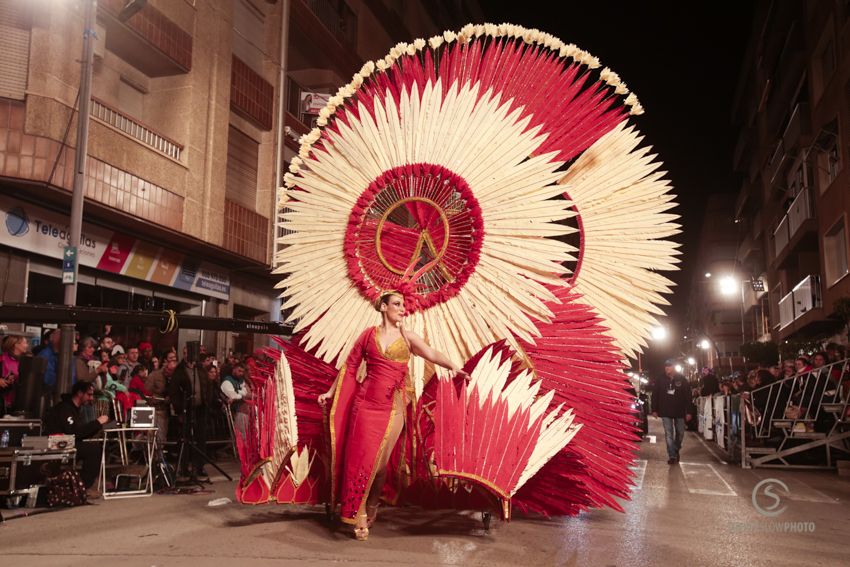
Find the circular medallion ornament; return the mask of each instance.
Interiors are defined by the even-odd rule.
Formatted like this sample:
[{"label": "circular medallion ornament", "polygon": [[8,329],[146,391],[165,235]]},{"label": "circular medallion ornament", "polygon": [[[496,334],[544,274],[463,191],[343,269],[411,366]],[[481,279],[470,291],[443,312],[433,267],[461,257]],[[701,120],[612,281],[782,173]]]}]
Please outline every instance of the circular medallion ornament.
[{"label": "circular medallion ornament", "polygon": [[425,309],[453,297],[463,286],[478,263],[483,237],[483,222],[479,205],[465,180],[443,166],[432,164],[413,164],[390,169],[374,180],[359,197],[350,214],[345,241],[345,253],[350,276],[363,294],[371,300],[376,299],[382,290],[404,288],[410,311]]}]

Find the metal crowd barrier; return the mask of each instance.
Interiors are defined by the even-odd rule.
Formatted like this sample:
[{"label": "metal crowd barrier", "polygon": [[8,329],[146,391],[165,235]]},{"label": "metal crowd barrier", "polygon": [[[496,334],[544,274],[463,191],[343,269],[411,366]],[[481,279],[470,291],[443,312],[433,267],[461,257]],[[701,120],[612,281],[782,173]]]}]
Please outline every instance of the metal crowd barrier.
[{"label": "metal crowd barrier", "polygon": [[705,440],[713,442],[730,460],[737,461],[739,456],[740,436],[740,425],[741,421],[739,395],[726,395],[716,394],[711,396],[701,396],[696,399],[698,426],[698,430]]},{"label": "metal crowd barrier", "polygon": [[[741,462],[744,467],[830,468],[834,466],[833,452],[837,450],[850,455],[850,419],[848,415],[850,400],[850,360],[842,360],[783,379],[754,390],[740,402],[741,411],[745,416],[741,438]],[[812,453],[807,457],[788,458],[803,453]]]}]

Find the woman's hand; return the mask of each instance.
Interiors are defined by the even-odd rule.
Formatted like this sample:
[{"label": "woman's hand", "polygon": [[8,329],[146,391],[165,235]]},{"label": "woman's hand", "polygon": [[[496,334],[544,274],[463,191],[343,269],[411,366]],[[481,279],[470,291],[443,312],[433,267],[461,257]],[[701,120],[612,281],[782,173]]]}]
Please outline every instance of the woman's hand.
[{"label": "woman's hand", "polygon": [[461,367],[450,371],[450,378],[460,377],[468,381],[472,378],[471,377],[468,372],[464,371]]},{"label": "woman's hand", "polygon": [[319,406],[323,408],[327,408],[328,400],[332,399],[334,393],[330,391],[319,395],[317,401]]}]

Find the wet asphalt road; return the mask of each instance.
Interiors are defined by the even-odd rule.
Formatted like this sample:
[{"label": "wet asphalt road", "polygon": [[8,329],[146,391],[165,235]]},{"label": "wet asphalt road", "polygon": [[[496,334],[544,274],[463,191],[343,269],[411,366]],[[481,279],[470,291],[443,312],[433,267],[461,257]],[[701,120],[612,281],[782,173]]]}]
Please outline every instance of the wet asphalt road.
[{"label": "wet asphalt road", "polygon": [[[191,495],[157,495],[151,498],[100,501],[95,505],[10,520],[0,526],[0,555],[4,566],[229,566],[347,563],[361,565],[541,565],[576,566],[693,565],[795,565],[844,565],[850,536],[850,480],[829,472],[746,470],[722,462],[691,432],[686,438],[680,466],[667,466],[660,421],[651,420],[651,432],[659,441],[642,443],[636,464],[637,484],[631,501],[624,503],[625,513],[599,509],[573,518],[519,519],[504,525],[495,519],[488,534],[483,531],[479,513],[427,512],[410,509],[384,510],[367,543],[353,541],[345,530],[330,530],[324,522],[323,510],[286,508],[275,505],[250,507],[233,504],[209,508],[208,501],[223,496],[232,497],[233,484],[216,478],[210,492]],[[760,514],[753,505],[752,492],[757,483],[770,478],[783,481],[789,490],[773,487],[783,511],[773,519]],[[778,503],[763,492],[755,499],[764,509]]]}]

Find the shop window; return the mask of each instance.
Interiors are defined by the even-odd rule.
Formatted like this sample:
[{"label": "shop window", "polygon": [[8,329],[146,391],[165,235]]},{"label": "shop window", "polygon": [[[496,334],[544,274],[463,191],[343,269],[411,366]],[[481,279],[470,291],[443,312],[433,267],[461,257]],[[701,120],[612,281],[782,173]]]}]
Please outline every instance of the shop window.
[{"label": "shop window", "polygon": [[845,223],[843,216],[839,221],[834,224],[827,232],[824,237],[824,263],[827,286],[831,286],[848,273],[848,252]]},{"label": "shop window", "polygon": [[228,155],[226,181],[226,198],[252,211],[256,210],[258,174],[259,143],[234,127],[230,125],[228,139]]},{"label": "shop window", "polygon": [[30,25],[24,2],[2,1],[0,5],[0,50],[3,54],[0,58],[0,97],[18,100],[24,100],[26,91],[29,62]]}]

